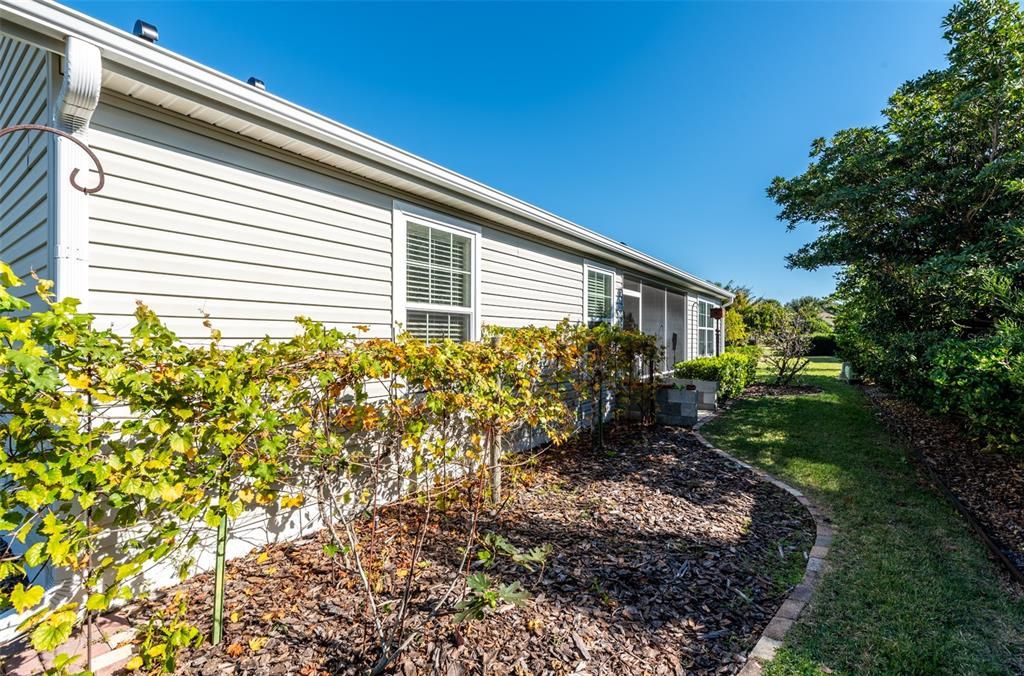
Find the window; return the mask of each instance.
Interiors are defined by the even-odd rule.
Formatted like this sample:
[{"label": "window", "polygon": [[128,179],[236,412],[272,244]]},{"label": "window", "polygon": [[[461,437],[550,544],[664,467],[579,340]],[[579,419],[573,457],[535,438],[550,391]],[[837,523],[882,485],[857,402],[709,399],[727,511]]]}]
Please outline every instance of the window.
[{"label": "window", "polygon": [[[657,345],[664,355],[666,332],[666,289],[644,282],[641,293],[641,329],[643,333],[653,336],[657,339]],[[656,371],[661,372],[665,370],[665,365],[663,359],[656,364]]]},{"label": "window", "polygon": [[698,356],[715,356],[716,352],[715,325],[715,321],[711,316],[712,305],[709,301],[698,300]]},{"label": "window", "polygon": [[602,323],[610,324],[614,323],[613,304],[613,293],[614,277],[613,272],[596,268],[586,265],[586,287],[585,302],[588,326],[592,326]]},{"label": "window", "polygon": [[395,220],[395,236],[396,250],[404,238],[404,250],[397,250],[395,258],[395,318],[412,335],[428,341],[452,340],[464,341],[477,339],[477,252],[479,228],[409,206],[396,207]]}]

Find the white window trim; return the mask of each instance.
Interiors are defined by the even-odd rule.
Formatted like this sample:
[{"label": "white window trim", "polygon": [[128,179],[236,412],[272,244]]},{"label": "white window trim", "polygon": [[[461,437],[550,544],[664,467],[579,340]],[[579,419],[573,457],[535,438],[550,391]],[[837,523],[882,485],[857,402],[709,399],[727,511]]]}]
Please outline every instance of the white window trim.
[{"label": "white window trim", "polygon": [[610,310],[611,314],[608,318],[609,324],[613,325],[617,325],[616,300],[617,276],[614,268],[602,264],[587,260],[585,260],[583,267],[583,295],[582,316],[584,325],[589,325],[590,319],[588,314],[589,300],[589,272],[592,270],[599,273],[609,275],[611,279],[610,300]]},{"label": "white window trim", "polygon": [[[481,290],[481,254],[482,226],[400,200],[393,200],[392,254],[392,336],[395,337],[404,330],[409,309],[416,310],[466,314],[471,316],[469,341],[480,341],[482,320],[480,306]],[[470,238],[471,244],[471,308],[407,302],[407,229],[410,221]]]},{"label": "white window trim", "polygon": [[[697,357],[709,356],[714,357],[720,350],[718,349],[716,333],[717,329],[716,323],[719,321],[710,316],[711,310],[718,306],[715,301],[698,295],[697,300],[697,340],[696,345]],[[700,346],[701,332],[711,332],[711,344],[713,347],[710,354],[701,354]],[[708,305],[708,317],[711,323],[711,327],[702,327],[700,324],[700,307],[702,303]]]}]

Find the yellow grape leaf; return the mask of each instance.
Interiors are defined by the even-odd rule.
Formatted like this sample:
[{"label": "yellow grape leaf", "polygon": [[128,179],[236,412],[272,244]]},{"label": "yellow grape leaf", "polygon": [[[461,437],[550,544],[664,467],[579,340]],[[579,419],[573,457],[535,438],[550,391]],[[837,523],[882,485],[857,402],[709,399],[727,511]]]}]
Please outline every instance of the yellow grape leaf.
[{"label": "yellow grape leaf", "polygon": [[303,505],[305,498],[302,494],[291,496],[283,496],[280,500],[280,506],[285,509],[297,508]]},{"label": "yellow grape leaf", "polygon": [[249,647],[253,652],[257,652],[264,647],[268,640],[267,638],[263,637],[258,637],[249,640]]},{"label": "yellow grape leaf", "polygon": [[125,664],[124,667],[126,670],[131,671],[137,670],[143,666],[143,658],[139,656],[135,656]]},{"label": "yellow grape leaf", "polygon": [[152,419],[148,424],[149,429],[154,433],[158,435],[162,435],[163,434],[170,429],[170,425],[166,422],[162,420],[158,419]]},{"label": "yellow grape leaf", "polygon": [[235,623],[239,622],[239,614],[236,610],[230,614],[229,618],[230,622]]},{"label": "yellow grape leaf", "polygon": [[401,569],[397,569],[395,574],[397,578],[403,578],[409,575],[409,570],[406,568],[399,568]]},{"label": "yellow grape leaf", "polygon": [[262,552],[257,556],[256,563],[261,565],[267,562],[270,558],[268,553]]},{"label": "yellow grape leaf", "polygon": [[179,499],[183,495],[185,487],[182,482],[173,485],[167,484],[162,484],[159,488],[160,498],[166,502],[173,502]]},{"label": "yellow grape leaf", "polygon": [[16,275],[8,264],[0,262],[0,284],[5,287],[14,287],[23,285],[24,282]]},{"label": "yellow grape leaf", "polygon": [[99,593],[94,593],[88,597],[85,605],[87,610],[96,611],[101,611],[106,609],[109,605],[109,601],[105,594]]},{"label": "yellow grape leaf", "polygon": [[147,651],[147,653],[149,656],[157,658],[163,656],[166,652],[166,644],[160,644],[152,645]]},{"label": "yellow grape leaf", "polygon": [[21,613],[37,605],[41,602],[44,595],[44,589],[38,585],[31,586],[26,590],[22,583],[18,583],[10,593],[10,600],[16,611]]},{"label": "yellow grape leaf", "polygon": [[79,389],[86,389],[90,384],[90,377],[86,374],[80,374],[76,375],[68,373],[66,377],[67,382],[73,387]]}]

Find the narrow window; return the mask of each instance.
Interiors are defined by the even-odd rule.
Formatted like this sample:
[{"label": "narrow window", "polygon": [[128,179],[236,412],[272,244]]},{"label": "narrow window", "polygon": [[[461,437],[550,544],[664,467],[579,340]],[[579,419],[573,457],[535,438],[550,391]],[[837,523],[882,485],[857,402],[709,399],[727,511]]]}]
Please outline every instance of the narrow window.
[{"label": "narrow window", "polygon": [[715,356],[716,352],[715,328],[714,324],[715,320],[711,316],[712,303],[702,300],[698,300],[698,356]]},{"label": "narrow window", "polygon": [[590,327],[601,323],[612,324],[614,319],[612,301],[613,273],[588,267],[586,285],[586,300],[587,322]]},{"label": "narrow window", "polygon": [[449,230],[409,221],[407,225],[406,306],[406,330],[417,337],[432,342],[447,339],[462,341],[471,340],[473,317],[473,238]]}]

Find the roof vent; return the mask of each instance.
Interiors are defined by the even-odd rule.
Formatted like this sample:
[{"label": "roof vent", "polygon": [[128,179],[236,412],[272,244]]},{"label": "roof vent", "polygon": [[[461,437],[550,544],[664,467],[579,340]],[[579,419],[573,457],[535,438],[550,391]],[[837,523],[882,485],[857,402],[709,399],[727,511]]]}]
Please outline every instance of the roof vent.
[{"label": "roof vent", "polygon": [[159,35],[157,27],[140,19],[135,22],[133,30],[133,34],[141,39],[151,43],[157,42],[159,38]]},{"label": "roof vent", "polygon": [[261,80],[255,77],[250,77],[247,81],[248,84],[254,87],[263,91],[266,91],[266,87],[265,83]]}]

